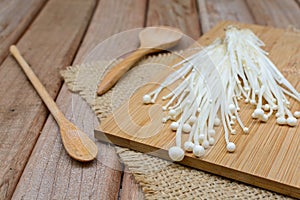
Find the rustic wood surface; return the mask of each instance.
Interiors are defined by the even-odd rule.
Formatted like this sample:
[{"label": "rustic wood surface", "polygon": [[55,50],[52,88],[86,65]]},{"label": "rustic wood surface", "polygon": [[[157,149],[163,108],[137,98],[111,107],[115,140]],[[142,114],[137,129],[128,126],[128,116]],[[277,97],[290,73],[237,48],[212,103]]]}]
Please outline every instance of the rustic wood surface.
[{"label": "rustic wood surface", "polygon": [[203,33],[205,33],[217,24],[220,20],[224,20],[224,19],[233,21],[237,21],[245,23],[254,23],[254,21],[250,11],[245,1],[243,0],[220,1],[212,0],[214,1],[204,0],[198,0],[199,12],[199,17],[201,21],[201,25],[202,27]]},{"label": "rustic wood surface", "polygon": [[[244,0],[231,0],[226,2],[219,0],[190,0],[186,1],[132,0],[127,1],[111,0],[64,1],[54,0],[30,0],[26,1],[16,0],[12,1],[2,0],[0,6],[0,96],[0,119],[0,199],[9,199],[13,194],[15,199],[79,198],[99,198],[114,199],[119,196],[118,191],[121,186],[120,198],[125,199],[140,199],[142,194],[140,189],[132,179],[130,174],[114,170],[122,168],[115,153],[113,148],[99,143],[99,158],[97,162],[83,165],[71,160],[62,149],[56,124],[50,116],[47,120],[48,112],[15,61],[8,55],[8,46],[16,42],[18,46],[54,99],[59,94],[57,103],[71,120],[87,132],[97,126],[98,122],[92,112],[79,96],[69,93],[66,86],[62,87],[62,80],[57,72],[66,65],[78,64],[95,58],[95,55],[87,56],[94,47],[112,35],[129,29],[155,25],[171,25],[179,28],[195,40],[200,34],[206,32],[221,20],[229,20],[266,25],[284,28],[291,26],[299,28],[300,0],[264,0],[260,1]],[[102,58],[120,55],[122,51],[112,42],[108,42],[106,49],[100,54]],[[134,36],[130,42],[138,44]],[[88,124],[82,120],[82,116],[89,120]],[[74,106],[72,110],[70,105],[72,101]]]},{"label": "rustic wood surface", "polygon": [[283,1],[279,0],[275,0],[257,1],[247,0],[247,2],[252,13],[256,23],[262,25],[272,26],[285,29],[286,27],[287,29],[290,25],[296,28],[300,28],[300,16],[299,7],[295,1],[293,0],[287,0]]},{"label": "rustic wood surface", "polygon": [[4,59],[8,54],[8,49],[11,44],[15,43],[26,30],[30,24],[41,10],[46,2],[46,0],[27,0],[29,1],[17,0],[13,1],[9,0],[0,1],[0,65]]},{"label": "rustic wood surface", "polygon": [[134,178],[134,176],[129,172],[127,171],[129,170],[125,167],[123,178],[122,187],[120,193],[120,198],[121,200],[136,199],[143,199],[143,193],[141,188]]},{"label": "rustic wood surface", "polygon": [[[25,169],[13,197],[16,199],[65,199],[63,198],[74,199],[78,198],[85,199],[91,198],[94,199],[116,199],[118,196],[122,172],[122,166],[120,163],[113,147],[98,142],[99,154],[96,161],[90,164],[82,164],[74,161],[70,161],[70,159],[63,149],[57,128],[53,129],[56,125],[52,117],[49,117],[42,131],[41,135]],[[115,13],[107,12],[114,7],[117,13],[122,14],[124,19],[127,14],[130,7],[131,9],[134,1],[127,1],[126,6],[118,6],[118,1],[102,0],[95,9],[95,13],[91,21],[85,37],[73,64],[80,64],[85,58],[89,52],[89,50],[102,41],[111,34],[117,33],[120,31],[143,26],[143,20],[130,23],[130,20],[120,28],[121,18],[117,17]],[[95,116],[86,103],[78,95],[69,93],[66,84],[62,88],[57,100],[57,104],[66,115],[73,122],[80,128],[92,137],[94,128],[97,127],[98,122]],[[131,10],[132,18],[139,18],[143,19],[144,13],[140,14],[139,5],[136,9]],[[104,36],[102,35],[103,27],[107,27],[104,32]],[[116,26],[109,26],[109,23],[116,24]],[[86,120],[81,120],[83,115]],[[48,162],[54,159],[56,162]],[[51,175],[56,173],[56,177]],[[143,6],[142,0],[140,6]]]},{"label": "rustic wood surface", "polygon": [[201,31],[199,22],[198,18],[197,5],[195,0],[178,1],[168,0],[160,1],[162,0],[149,0],[148,4],[148,8],[146,25],[151,26],[166,25],[176,27],[181,29],[185,34],[194,39],[197,39],[199,36]]},{"label": "rustic wood surface", "polygon": [[36,91],[39,95],[50,112],[52,116],[56,121],[58,126],[59,126],[61,138],[65,149],[69,156],[78,161],[85,162],[93,161],[98,153],[98,149],[96,144],[90,139],[88,135],[83,132],[66,118],[59,108],[40,81],[24,58],[21,54],[16,46],[12,45],[10,48],[10,52],[19,64],[22,69],[32,84]]},{"label": "rustic wood surface", "polygon": [[[0,199],[6,199],[11,197],[38,137],[41,130],[49,113],[14,59],[10,56],[5,59],[0,68],[0,91],[1,97],[6,97],[0,99],[1,111],[0,115],[1,123],[0,129],[1,129],[0,139],[1,143],[0,150],[0,163],[1,167],[0,174]],[[17,45],[31,65],[33,69],[53,98],[58,94],[62,81],[58,70],[71,63],[82,38],[87,27],[89,18],[91,17],[95,2],[93,0],[83,1],[66,0],[66,1],[55,0],[48,2],[44,8],[36,18],[19,41]],[[82,12],[77,12],[79,8]]]}]

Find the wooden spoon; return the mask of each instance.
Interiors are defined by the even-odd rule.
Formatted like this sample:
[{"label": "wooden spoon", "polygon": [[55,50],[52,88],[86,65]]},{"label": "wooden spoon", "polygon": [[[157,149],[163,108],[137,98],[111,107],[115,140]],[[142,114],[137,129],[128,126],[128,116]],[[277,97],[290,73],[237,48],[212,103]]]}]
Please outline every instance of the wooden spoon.
[{"label": "wooden spoon", "polygon": [[76,127],[76,126],[66,119],[62,112],[59,109],[56,104],[48,93],[45,88],[34,73],[28,64],[21,55],[19,51],[16,46],[12,45],[9,50],[18,62],[30,81],[48,108],[58,124],[60,131],[62,140],[65,148],[68,154],[73,158],[79,161],[85,162],[93,160],[96,156],[98,152],[98,149],[95,143],[83,132]]},{"label": "wooden spoon", "polygon": [[158,27],[150,27],[146,28],[140,32],[139,37],[140,43],[140,47],[134,52],[121,62],[114,67],[105,75],[98,87],[97,95],[101,95],[108,91],[112,87],[113,87],[122,76],[124,74],[130,69],[131,69],[134,64],[144,56],[150,53],[161,51],[176,45],[179,41],[181,39],[182,35],[181,31],[175,28],[171,27],[163,26]]}]

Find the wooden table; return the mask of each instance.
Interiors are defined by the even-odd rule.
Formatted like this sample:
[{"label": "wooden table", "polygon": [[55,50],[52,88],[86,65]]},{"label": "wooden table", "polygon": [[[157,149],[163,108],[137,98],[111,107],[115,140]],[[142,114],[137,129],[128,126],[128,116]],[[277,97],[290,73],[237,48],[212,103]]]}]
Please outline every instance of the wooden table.
[{"label": "wooden table", "polygon": [[81,63],[90,50],[103,40],[116,33],[134,28],[147,26],[166,25],[177,27],[192,38],[196,39],[221,20],[230,20],[286,28],[290,25],[300,29],[300,0],[181,0],[129,0],[123,1],[117,0],[3,0],[0,3],[0,135],[0,199],[118,199],[139,199],[143,197],[141,190],[134,180],[131,174],[123,170],[123,166],[119,161],[113,147],[101,143],[97,143],[100,150],[98,160],[91,163],[82,164],[70,159],[63,149],[56,124],[18,65],[8,52],[9,45],[16,44],[64,113],[81,128],[93,138],[93,129],[98,125],[98,120],[85,102],[77,95],[70,93],[58,72],[66,66]]}]

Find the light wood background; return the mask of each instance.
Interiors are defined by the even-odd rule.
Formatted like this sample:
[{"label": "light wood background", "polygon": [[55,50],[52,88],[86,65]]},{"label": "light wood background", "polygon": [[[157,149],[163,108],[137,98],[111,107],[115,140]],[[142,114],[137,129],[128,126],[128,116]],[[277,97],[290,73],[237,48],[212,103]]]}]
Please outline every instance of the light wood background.
[{"label": "light wood background", "polygon": [[[0,5],[0,173],[0,199],[21,199],[88,198],[115,199],[119,196],[123,199],[140,199],[142,195],[139,188],[132,178],[131,174],[117,170],[123,168],[112,147],[99,143],[99,162],[87,164],[81,164],[69,159],[62,147],[56,124],[17,64],[8,53],[9,45],[16,43],[22,53],[62,110],[69,118],[92,136],[94,127],[98,126],[98,121],[86,103],[79,96],[69,93],[59,74],[59,70],[69,65],[81,63],[90,50],[94,48],[97,44],[115,33],[134,28],[155,25],[170,25],[182,29],[184,33],[196,39],[221,20],[230,20],[285,28],[291,25],[300,28],[300,13],[299,0],[264,0],[260,1],[244,0],[230,0],[225,2],[221,0],[188,0],[184,1],[166,0],[128,0],[124,1],[116,0],[27,0],[1,0]],[[86,120],[82,122],[82,115]]]}]

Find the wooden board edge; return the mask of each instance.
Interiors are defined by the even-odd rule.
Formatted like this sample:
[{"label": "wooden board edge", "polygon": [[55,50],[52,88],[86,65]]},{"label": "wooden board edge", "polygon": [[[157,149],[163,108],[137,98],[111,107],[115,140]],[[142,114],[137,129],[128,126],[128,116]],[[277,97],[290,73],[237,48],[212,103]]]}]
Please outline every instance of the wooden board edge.
[{"label": "wooden board edge", "polygon": [[[231,25],[236,26],[240,28],[244,28],[248,26],[252,26],[250,27],[255,28],[261,29],[263,28],[266,29],[272,29],[284,31],[288,31],[288,30],[280,28],[272,27],[274,26],[269,26],[254,24],[245,23],[234,21],[227,20],[223,20],[219,22],[212,28],[207,32],[203,34],[200,38],[198,38],[197,42],[201,45],[207,45],[207,41],[210,37],[210,35],[222,27],[225,29],[227,26]],[[216,37],[215,39],[217,39]],[[209,43],[211,43],[210,41]]]},{"label": "wooden board edge", "polygon": [[[185,166],[190,167],[201,170],[214,174],[218,176],[222,176],[228,178],[232,180],[238,181],[257,187],[280,193],[286,195],[296,198],[300,198],[300,192],[299,188],[284,184],[280,182],[268,179],[268,180],[262,177],[228,168],[223,166],[212,163],[205,161],[201,161],[200,159],[186,156],[181,162],[174,162]],[[116,136],[107,132],[105,132],[100,129],[95,129],[94,136],[98,141],[111,144],[116,145],[127,148],[161,158],[170,161],[167,150],[157,148],[149,145],[143,144],[139,142]],[[197,162],[194,161],[197,159]],[[193,165],[190,164],[193,163]]]},{"label": "wooden board edge", "polygon": [[[195,164],[194,159],[196,158],[189,157],[185,157],[185,159],[178,163],[188,167],[192,167],[198,169],[234,180],[235,180],[252,185],[255,187],[260,187],[266,189],[296,198],[300,198],[300,189],[297,187],[292,185],[288,185],[280,182],[262,177],[252,174],[240,171],[230,168],[205,161],[199,162],[199,159]],[[95,131],[95,138],[102,142],[106,142],[124,147],[158,157],[166,160],[170,160],[167,150],[160,149],[135,141],[129,140],[101,130],[102,122],[99,127]],[[211,34],[221,28],[225,28],[229,25],[235,25],[238,27],[244,28],[244,26],[251,25],[251,27],[255,27],[260,29],[265,28],[270,28],[276,30],[286,31],[286,30],[277,28],[270,26],[265,26],[254,24],[250,24],[231,21],[226,21],[220,22],[210,30],[199,38],[197,42],[202,45],[207,45],[205,44],[209,39]],[[106,120],[110,120],[109,116]],[[193,165],[190,164],[193,163]]]}]

